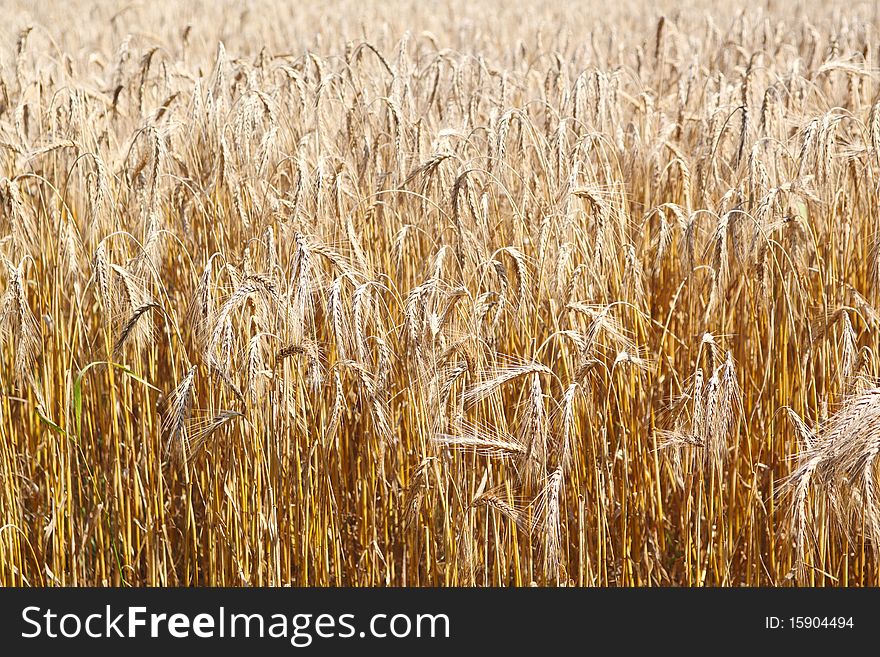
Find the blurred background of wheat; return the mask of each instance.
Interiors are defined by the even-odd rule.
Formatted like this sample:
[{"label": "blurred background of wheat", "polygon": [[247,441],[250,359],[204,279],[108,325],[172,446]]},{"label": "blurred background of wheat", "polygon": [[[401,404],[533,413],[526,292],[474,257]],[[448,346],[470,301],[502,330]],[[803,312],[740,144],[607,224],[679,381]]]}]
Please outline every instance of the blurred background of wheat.
[{"label": "blurred background of wheat", "polygon": [[8,585],[865,585],[878,584],[878,455],[877,245],[880,144],[877,4],[671,2],[649,10],[636,3],[360,2],[13,2],[5,2],[0,51],[0,303],[0,583]]}]

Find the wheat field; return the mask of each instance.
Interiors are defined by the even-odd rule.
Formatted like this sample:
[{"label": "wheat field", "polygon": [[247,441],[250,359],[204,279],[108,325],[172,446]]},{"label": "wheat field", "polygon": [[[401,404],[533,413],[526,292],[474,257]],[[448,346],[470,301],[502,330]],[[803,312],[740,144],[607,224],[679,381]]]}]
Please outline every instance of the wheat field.
[{"label": "wheat field", "polygon": [[0,54],[0,585],[448,586],[859,586],[880,584],[880,287],[880,11],[875,3],[769,2],[554,3],[470,2],[211,2],[6,2]]}]

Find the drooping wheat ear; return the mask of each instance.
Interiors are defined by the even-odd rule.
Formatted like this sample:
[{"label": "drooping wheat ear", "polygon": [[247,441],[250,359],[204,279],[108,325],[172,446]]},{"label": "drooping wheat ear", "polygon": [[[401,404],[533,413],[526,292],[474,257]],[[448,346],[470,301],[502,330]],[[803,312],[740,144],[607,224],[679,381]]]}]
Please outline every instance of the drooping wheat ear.
[{"label": "drooping wheat ear", "polygon": [[625,256],[624,284],[631,293],[631,301],[638,307],[644,307],[645,302],[644,271],[635,248],[632,244],[628,244],[625,249],[626,257]]},{"label": "drooping wheat ear", "polygon": [[433,298],[437,285],[437,279],[430,279],[421,285],[415,287],[408,293],[404,302],[405,328],[405,341],[408,352],[415,354],[417,364],[421,362],[424,339],[423,336],[427,322],[428,308],[428,301]]},{"label": "drooping wheat ear", "polygon": [[462,286],[450,290],[446,295],[446,303],[437,318],[437,323],[435,335],[440,333],[449,323],[453,316],[453,311],[459,301],[467,297],[468,293],[468,289]]},{"label": "drooping wheat ear", "polygon": [[286,345],[279,350],[276,356],[276,370],[279,363],[284,360],[293,356],[300,355],[305,357],[307,366],[306,373],[306,377],[309,384],[314,390],[318,390],[323,383],[324,373],[323,367],[321,361],[321,353],[318,344],[310,340],[303,340],[303,341]]},{"label": "drooping wheat ear", "polygon": [[126,268],[134,272],[137,277],[146,280],[152,276],[158,279],[162,261],[163,251],[163,235],[162,220],[160,214],[151,208],[145,219],[143,246],[139,250],[137,255],[126,263]]},{"label": "drooping wheat ear", "polygon": [[221,410],[219,413],[201,422],[192,422],[190,427],[186,445],[185,454],[186,458],[190,460],[194,458],[204,446],[209,438],[217,431],[224,426],[235,419],[244,417],[242,413],[232,410]]},{"label": "drooping wheat ear", "polygon": [[0,180],[0,209],[6,216],[11,229],[13,241],[19,253],[30,253],[39,234],[35,225],[33,213],[29,212],[23,201],[19,184],[15,179],[4,178]]},{"label": "drooping wheat ear", "polygon": [[[353,251],[361,273],[364,276],[369,276],[370,266],[367,257],[357,233],[352,216],[350,213],[346,218],[346,235]],[[351,272],[351,266],[346,263],[346,266],[339,265],[342,271]],[[371,216],[375,213],[375,207],[371,206],[367,213]]]},{"label": "drooping wheat ear", "polygon": [[[132,335],[138,326],[141,319],[151,310],[160,308],[159,304],[151,301],[136,307],[123,325],[113,349],[114,357],[119,357],[122,353],[123,348],[126,342]],[[146,329],[145,333],[148,337],[151,333],[149,324],[146,324]]]},{"label": "drooping wheat ear", "polygon": [[490,290],[481,294],[475,299],[473,309],[473,322],[479,332],[482,323],[486,320],[490,311],[494,308],[498,308],[501,304],[501,298],[498,292]]},{"label": "drooping wheat ear", "polygon": [[29,35],[33,29],[33,26],[25,26],[19,33],[16,45],[16,54],[15,67],[16,79],[18,83],[20,91],[24,91],[26,82],[24,69],[25,53]]},{"label": "drooping wheat ear", "polygon": [[601,334],[606,337],[618,348],[631,354],[637,353],[638,349],[621,324],[611,313],[613,305],[589,305],[578,302],[570,302],[566,308],[586,317],[590,322],[586,335],[588,343],[588,351],[594,348]]},{"label": "drooping wheat ear", "polygon": [[140,115],[144,115],[144,104],[143,106],[144,91],[150,67],[153,57],[159,48],[155,46],[147,50],[141,59],[140,66],[140,81],[137,87],[137,91],[136,95],[138,111]]},{"label": "drooping wheat ear", "polygon": [[648,358],[641,356],[637,353],[632,353],[626,350],[618,351],[611,369],[612,373],[618,366],[628,366],[640,371],[649,371],[654,365],[653,361]]},{"label": "drooping wheat ear", "polygon": [[219,143],[220,165],[216,171],[219,175],[218,184],[230,187],[234,186],[234,180],[232,170],[232,155],[227,141],[225,135],[221,134]]},{"label": "drooping wheat ear", "polygon": [[438,282],[443,280],[443,265],[447,258],[447,254],[453,249],[448,245],[444,245],[439,248],[434,256],[433,261],[429,269],[431,273],[429,280]]},{"label": "drooping wheat ear", "polygon": [[729,254],[728,244],[730,212],[721,216],[717,225],[714,242],[714,251],[712,263],[713,283],[710,302],[707,311],[707,316],[712,314],[725,295],[729,278]]},{"label": "drooping wheat ear", "polygon": [[544,576],[549,581],[559,582],[559,569],[561,558],[561,533],[560,492],[563,481],[563,471],[562,466],[558,466],[547,478],[545,485],[536,498],[535,513],[532,522],[542,530],[544,539],[541,549],[544,567]]},{"label": "drooping wheat ear", "polygon": [[613,223],[611,219],[614,208],[609,199],[603,198],[604,191],[594,187],[582,187],[571,190],[571,194],[586,201],[590,212],[595,231],[595,239],[592,244],[593,263],[591,271],[597,280],[601,280],[601,271],[607,263],[609,256],[609,252],[614,249],[613,236],[610,230]]},{"label": "drooping wheat ear", "polygon": [[732,352],[728,350],[725,362],[722,367],[721,381],[720,404],[719,414],[717,418],[717,430],[728,437],[736,427],[742,408],[742,391],[736,373],[736,367]]},{"label": "drooping wheat ear", "polygon": [[349,338],[348,319],[343,307],[342,294],[342,285],[343,277],[338,277],[334,281],[331,287],[328,303],[331,317],[331,321],[337,352],[338,360],[347,360]]},{"label": "drooping wheat ear", "polygon": [[213,296],[211,291],[212,283],[212,269],[213,255],[207,261],[195,289],[186,314],[187,321],[193,328],[193,334],[202,350],[207,349],[207,342],[210,329],[210,322],[214,312]]},{"label": "drooping wheat ear", "polygon": [[353,361],[340,361],[358,374],[361,385],[369,402],[370,412],[376,432],[384,445],[391,446],[397,441],[397,436],[392,429],[390,408],[383,388],[377,381],[375,376],[362,365]]},{"label": "drooping wheat ear", "polygon": [[368,321],[371,314],[370,301],[370,287],[376,283],[371,282],[367,282],[358,286],[354,292],[352,305],[353,305],[354,335],[358,361],[365,365],[368,361],[369,355],[367,347],[368,325]]},{"label": "drooping wheat ear", "polygon": [[342,255],[325,244],[314,242],[309,245],[312,253],[323,257],[335,267],[344,275],[355,276],[355,271]]},{"label": "drooping wheat ear", "polygon": [[531,373],[530,378],[529,391],[524,414],[521,421],[519,441],[527,447],[520,461],[520,470],[523,474],[527,486],[531,486],[546,475],[549,431],[544,403],[544,397],[539,373]]},{"label": "drooping wheat ear", "polygon": [[679,225],[682,230],[684,242],[684,247],[682,250],[682,261],[685,272],[689,275],[693,273],[695,262],[695,252],[696,246],[698,225],[697,220],[699,215],[696,213],[691,213],[683,222],[679,222]]},{"label": "drooping wheat ear", "polygon": [[584,274],[587,270],[587,266],[583,263],[575,267],[564,289],[565,289],[563,300],[566,306],[574,302],[578,288]]},{"label": "drooping wheat ear", "polygon": [[397,233],[395,236],[392,247],[392,252],[398,269],[400,269],[402,262],[406,240],[413,228],[412,224],[405,224]]},{"label": "drooping wheat ear", "polygon": [[452,449],[472,450],[481,455],[501,459],[518,458],[525,454],[527,449],[516,437],[505,434],[500,434],[497,429],[482,427],[465,421],[460,428],[464,432],[460,435],[453,435],[442,433],[436,435],[431,439],[435,444]]},{"label": "drooping wheat ear", "polygon": [[513,108],[505,111],[498,122],[497,131],[497,137],[493,165],[496,168],[501,166],[504,160],[506,149],[506,143],[511,121],[514,116],[518,116],[517,110]]},{"label": "drooping wheat ear", "polygon": [[688,213],[692,212],[692,177],[691,170],[683,157],[678,157],[674,160],[677,164],[681,175],[683,196],[684,198],[684,211]]},{"label": "drooping wheat ear", "polygon": [[801,417],[790,407],[786,406],[781,409],[785,410],[787,415],[792,423],[799,441],[799,452],[805,452],[811,450],[815,446],[816,440],[816,435],[814,431],[808,427]]},{"label": "drooping wheat ear", "polygon": [[470,505],[463,514],[461,522],[455,537],[455,552],[458,578],[464,585],[475,586],[477,582],[477,560],[474,548],[474,533],[470,519],[470,509],[475,505]]},{"label": "drooping wheat ear", "polygon": [[122,282],[122,286],[121,293],[117,296],[123,298],[121,302],[118,298],[113,300],[114,304],[118,306],[121,305],[126,306],[121,312],[126,315],[130,314],[135,309],[144,303],[151,300],[150,295],[147,290],[142,279],[129,271],[124,267],[111,263],[110,266],[111,273],[115,274]]},{"label": "drooping wheat ear", "polygon": [[537,256],[538,254],[539,267],[543,268],[547,256],[552,224],[553,216],[550,214],[544,214],[542,217],[539,228],[538,239],[538,247]]},{"label": "drooping wheat ear", "polygon": [[226,316],[223,321],[219,323],[220,331],[218,343],[219,349],[219,358],[216,350],[212,349],[210,355],[209,362],[212,367],[225,377],[232,371],[232,365],[235,352],[236,333],[230,316]]},{"label": "drooping wheat ear", "polygon": [[274,273],[278,263],[278,254],[274,231],[273,227],[271,225],[266,228],[265,234],[266,262],[267,270],[270,274]]},{"label": "drooping wheat ear", "polygon": [[703,442],[704,446],[704,462],[719,471],[727,456],[727,436],[719,430],[723,423],[719,418],[723,410],[719,409],[720,387],[721,383],[718,370],[714,370],[706,386],[705,401]]},{"label": "drooping wheat ear", "polygon": [[106,251],[105,242],[101,241],[96,249],[93,262],[94,274],[97,281],[104,315],[105,325],[109,326],[112,320],[113,309],[112,302],[112,282],[110,274],[110,266]]},{"label": "drooping wheat ear", "polygon": [[385,104],[388,109],[388,116],[392,119],[391,122],[394,126],[394,151],[397,161],[397,170],[403,172],[405,167],[403,156],[404,155],[402,146],[404,126],[403,114],[397,102],[393,98],[383,97],[380,100]]},{"label": "drooping wheat ear", "polygon": [[391,427],[391,411],[388,405],[388,400],[381,396],[375,396],[370,399],[370,413],[373,419],[373,423],[380,438],[384,441],[386,445],[393,446],[398,439],[397,435]]},{"label": "drooping wheat ear", "polygon": [[409,528],[417,518],[421,509],[423,500],[428,487],[428,476],[430,466],[435,462],[436,458],[431,456],[426,456],[420,463],[414,472],[409,485],[406,490],[403,505],[404,528]]},{"label": "drooping wheat ear", "polygon": [[294,232],[294,238],[296,249],[292,266],[292,293],[296,315],[296,320],[301,324],[305,324],[311,315],[312,308],[311,283],[313,260],[312,251],[304,235],[299,232]]},{"label": "drooping wheat ear", "polygon": [[335,435],[340,425],[345,405],[345,395],[341,377],[338,369],[334,369],[334,401],[330,417],[325,434],[325,440],[331,440]]},{"label": "drooping wheat ear", "polygon": [[700,344],[700,352],[705,353],[706,371],[714,372],[716,366],[721,360],[721,350],[716,339],[709,331],[703,333]]},{"label": "drooping wheat ear", "polygon": [[186,446],[188,438],[188,424],[194,404],[195,380],[196,366],[192,366],[184,376],[180,383],[168,396],[166,402],[166,411],[162,420],[162,429],[166,439],[166,454],[172,452],[179,456],[186,457]]},{"label": "drooping wheat ear", "polygon": [[502,367],[484,372],[481,377],[481,381],[466,391],[463,396],[466,404],[474,404],[486,398],[502,386],[522,376],[541,373],[552,375],[552,370],[543,364],[534,361],[507,367]]},{"label": "drooping wheat ear", "polygon": [[807,155],[815,152],[820,131],[821,123],[819,119],[813,119],[808,125],[804,132],[803,142],[798,157],[798,167],[797,176],[800,177],[803,175],[803,169],[806,163],[815,159]]},{"label": "drooping wheat ear", "polygon": [[815,437],[793,410],[788,409],[788,415],[792,420],[803,443],[811,446],[800,452],[798,466],[782,484],[781,490],[788,493],[790,497],[788,513],[790,530],[795,556],[795,568],[802,576],[806,568],[807,549],[809,534],[813,529],[810,525],[811,517],[809,506],[809,493],[813,479],[824,457],[823,453],[815,447]]},{"label": "drooping wheat ear", "polygon": [[62,222],[59,249],[60,247],[60,261],[65,265],[65,273],[68,281],[78,286],[81,273],[81,265],[80,261],[82,249],[82,243],[76,225],[73,220],[69,215],[65,214]]},{"label": "drooping wheat ear", "polygon": [[[243,278],[231,295],[227,299],[213,318],[214,324],[207,347],[208,357],[212,357],[220,346],[230,344],[228,339],[231,329],[231,321],[232,313],[254,294],[259,294],[271,304],[280,305],[281,300],[274,282],[270,279],[261,275],[251,275]],[[220,368],[227,372],[228,361]]]},{"label": "drooping wheat ear", "polygon": [[659,219],[659,228],[657,240],[656,253],[651,271],[651,277],[656,279],[659,275],[661,270],[664,257],[668,248],[671,243],[673,234],[672,225],[667,219],[666,214],[663,208],[657,208],[656,212]]},{"label": "drooping wheat ear", "polygon": [[232,204],[236,212],[236,216],[244,228],[249,229],[251,225],[251,220],[249,212],[250,205],[246,204],[246,200],[253,200],[252,198],[246,199],[245,192],[248,188],[248,182],[239,182],[232,187],[231,194]]},{"label": "drooping wheat ear", "polygon": [[489,259],[491,260],[487,263],[495,273],[498,279],[501,288],[500,293],[500,297],[507,297],[509,293],[509,287],[510,285],[507,271],[502,262],[495,259]]},{"label": "drooping wheat ear", "polygon": [[[221,354],[220,358],[212,354],[207,360],[209,373],[213,375],[229,389],[242,406],[246,406],[246,401],[243,393],[238,385],[232,378],[231,373],[234,365]],[[234,346],[234,338],[230,321],[224,342],[224,353],[228,353],[230,360]]]},{"label": "drooping wheat ear", "polygon": [[244,247],[244,251],[241,255],[241,270],[245,276],[253,276],[257,273],[254,269],[254,260],[250,245]]},{"label": "drooping wheat ear", "polygon": [[841,367],[843,380],[847,382],[851,381],[856,372],[857,358],[857,354],[856,333],[850,321],[849,313],[845,311],[841,314],[842,330],[842,350]]},{"label": "drooping wheat ear", "polygon": [[469,366],[466,361],[461,361],[446,372],[438,391],[438,405],[441,410],[445,410],[447,402],[451,393],[453,386],[458,379],[468,372]]},{"label": "drooping wheat ear", "polygon": [[[256,405],[260,397],[261,382],[263,377],[272,374],[267,369],[263,356],[262,341],[263,334],[257,333],[250,338],[247,348],[247,361],[246,384],[247,391],[252,404]],[[252,317],[252,327],[254,322]]]},{"label": "drooping wheat ear", "polygon": [[376,373],[375,378],[380,396],[383,396],[388,390],[388,383],[392,374],[393,362],[393,357],[392,352],[387,342],[380,335],[376,335],[372,337],[376,344],[377,360]]},{"label": "drooping wheat ear", "polygon": [[782,490],[791,496],[789,512],[792,525],[792,532],[798,565],[802,567],[806,558],[807,536],[819,530],[810,524],[818,519],[809,509],[810,492],[814,491],[826,503],[837,523],[849,534],[850,540],[857,541],[861,536],[869,542],[876,555],[880,553],[880,491],[877,473],[880,450],[880,389],[874,388],[848,397],[837,412],[821,424],[815,434],[788,408],[788,415],[792,420],[802,446],[798,454],[798,465],[783,483]]},{"label": "drooping wheat ear", "polygon": [[14,379],[19,388],[25,385],[30,376],[42,343],[39,326],[29,306],[24,285],[24,267],[27,256],[16,266],[0,254],[3,263],[7,271],[8,283],[6,292],[0,301],[0,335],[5,343],[11,343],[14,351]]},{"label": "drooping wheat ear", "polygon": [[760,131],[762,136],[768,135],[772,129],[771,117],[770,113],[772,100],[778,100],[779,92],[775,84],[770,84],[765,90],[763,97],[760,111],[759,124]]},{"label": "drooping wheat ear", "polygon": [[557,291],[560,295],[564,294],[566,290],[567,274],[567,269],[573,248],[573,244],[566,242],[560,245],[559,244],[554,271],[554,284]]},{"label": "drooping wheat ear", "polygon": [[158,194],[159,180],[165,166],[165,162],[167,158],[167,151],[164,139],[157,127],[152,126],[148,129],[151,142],[151,163],[149,191],[150,189],[149,207],[154,210],[158,201]]},{"label": "drooping wheat ear", "polygon": [[527,303],[527,292],[529,285],[528,271],[524,254],[516,247],[508,246],[499,250],[499,253],[506,253],[514,261],[517,280],[517,288],[516,292],[517,296],[516,306],[520,307]]},{"label": "drooping wheat ear", "polygon": [[833,163],[835,139],[836,130],[839,122],[832,112],[829,112],[824,115],[819,132],[817,143],[817,161],[818,177],[819,181],[824,182],[828,180]]},{"label": "drooping wheat ear", "polygon": [[822,315],[811,323],[810,328],[812,339],[812,346],[828,335],[835,325],[840,324],[841,330],[840,347],[841,379],[845,387],[851,383],[856,370],[857,358],[857,335],[850,320],[848,310],[844,308],[840,308],[826,315]]},{"label": "drooping wheat ear", "polygon": [[880,314],[868,300],[856,289],[851,285],[847,284],[846,288],[852,299],[852,304],[864,318],[871,329],[876,330],[880,327]]},{"label": "drooping wheat ear", "polygon": [[871,108],[869,121],[870,125],[870,137],[872,148],[877,159],[878,157],[878,164],[880,164],[880,99]]},{"label": "drooping wheat ear", "polygon": [[748,197],[748,205],[749,209],[754,208],[757,201],[766,190],[769,185],[769,176],[762,157],[766,151],[763,141],[759,141],[751,148],[748,160],[748,188],[749,192]]},{"label": "drooping wheat ear", "polygon": [[471,506],[474,507],[486,506],[501,512],[502,515],[512,521],[517,528],[526,533],[530,533],[532,528],[527,516],[522,510],[515,507],[508,503],[495,493],[489,492],[485,492],[472,501]]},{"label": "drooping wheat ear", "polygon": [[737,153],[736,163],[738,167],[742,161],[748,141],[748,137],[751,121],[750,98],[750,83],[755,56],[753,55],[743,78],[741,89],[741,104],[740,108],[741,112],[740,138]]}]

